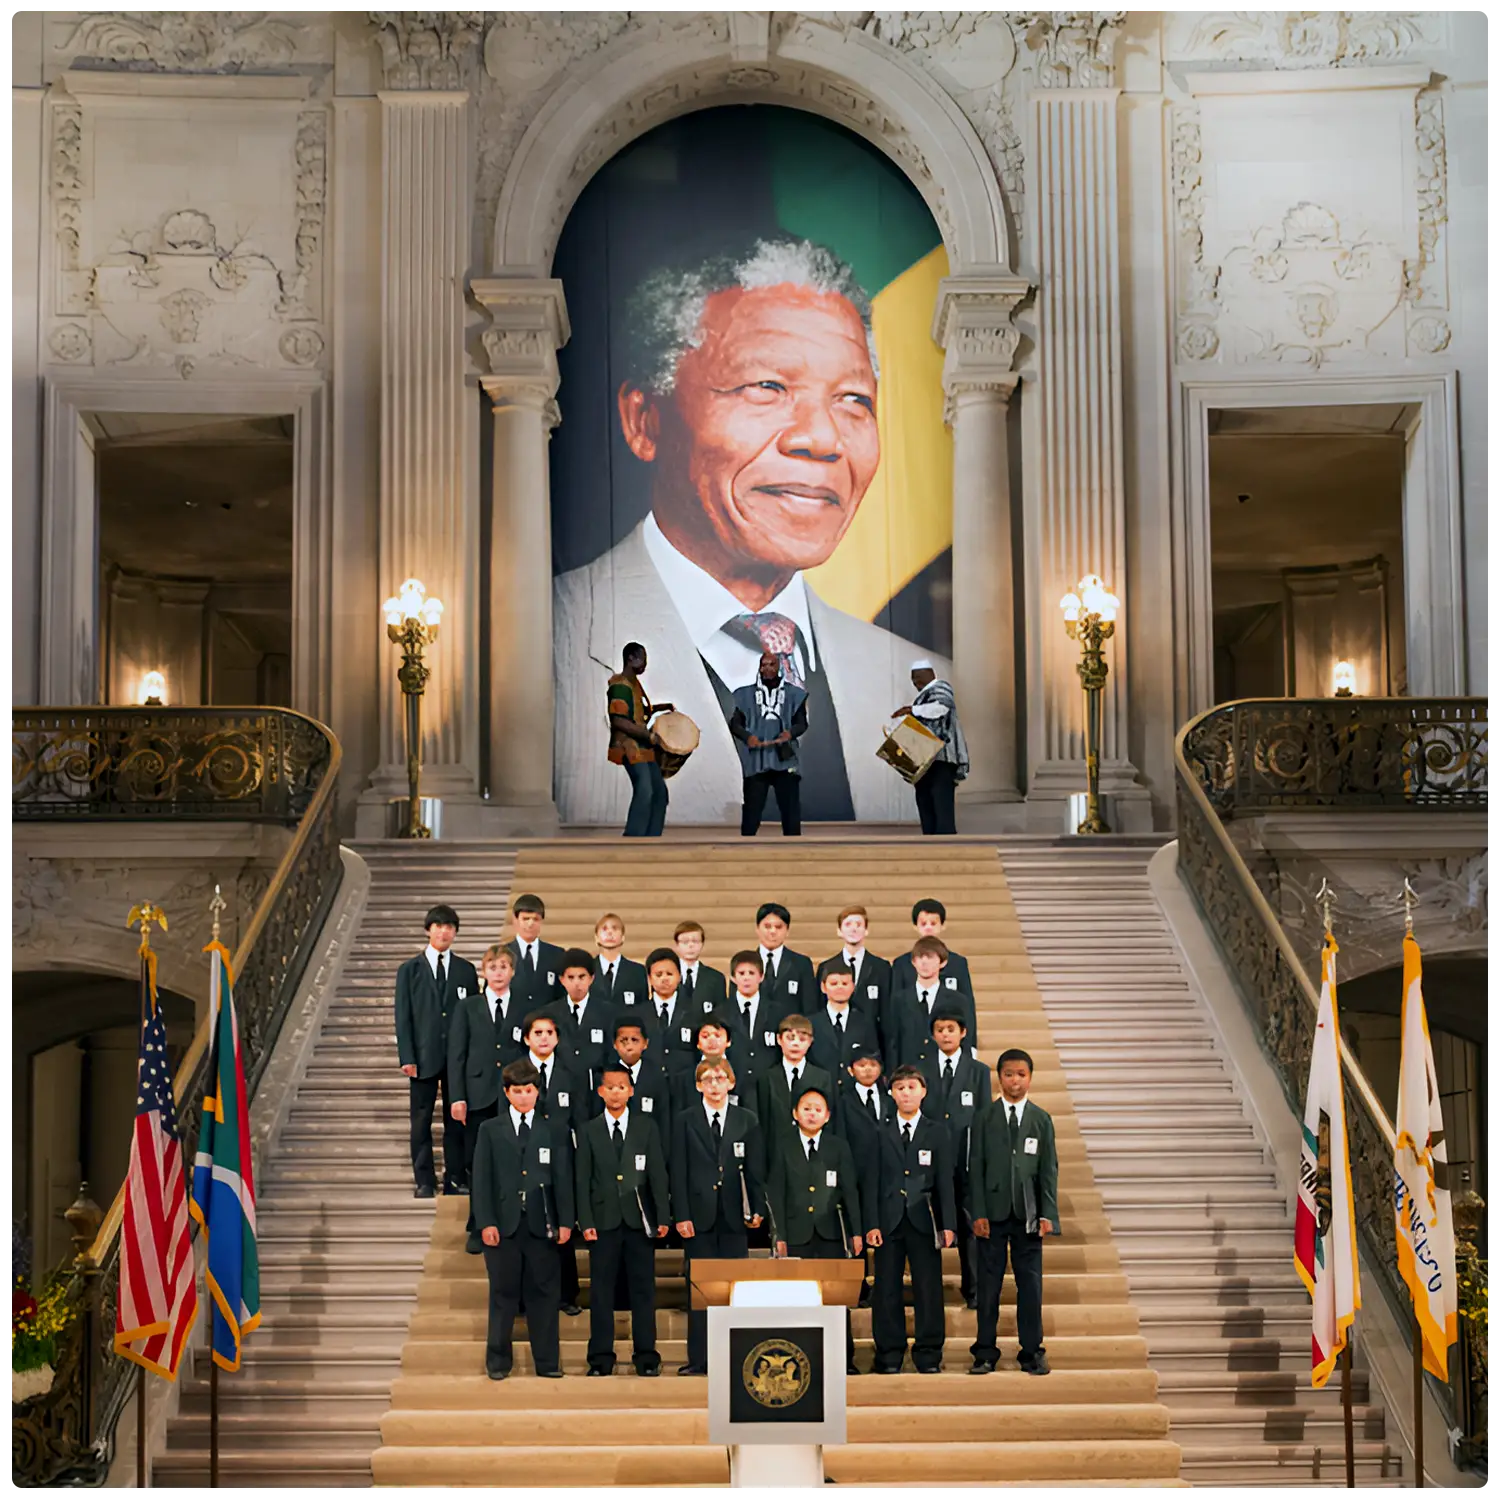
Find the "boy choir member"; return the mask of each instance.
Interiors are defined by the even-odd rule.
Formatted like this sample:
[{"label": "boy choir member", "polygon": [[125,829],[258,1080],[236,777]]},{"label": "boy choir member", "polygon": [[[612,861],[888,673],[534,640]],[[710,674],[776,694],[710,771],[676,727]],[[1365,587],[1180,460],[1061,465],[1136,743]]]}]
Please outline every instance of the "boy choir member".
[{"label": "boy choir member", "polygon": [[439,904],[429,910],[424,921],[429,940],[424,951],[403,963],[396,976],[395,1017],[399,1064],[409,1080],[410,1146],[415,1198],[435,1198],[437,1183],[432,1135],[432,1115],[441,1091],[444,1123],[444,1193],[463,1193],[465,1166],[464,1127],[452,1114],[455,1082],[448,1073],[448,1019],[464,999],[479,992],[479,978],[472,964],[451,951],[459,929],[459,916],[451,906]]},{"label": "boy choir member", "polygon": [[[728,1055],[730,1044],[730,1031],[723,1019],[714,1014],[701,1016],[696,1025],[697,1055],[691,1070],[683,1069],[669,1076],[673,1114],[696,1105],[698,1098],[698,1070],[705,1063],[733,1063]],[[742,1102],[732,1083],[729,1099],[738,1106]]]},{"label": "boy choir member", "polygon": [[595,943],[598,954],[594,967],[595,977],[594,984],[604,1002],[620,1009],[645,1002],[648,988],[645,969],[641,964],[623,956],[625,925],[622,918],[613,913],[605,913],[595,926]]},{"label": "boy choir member", "polygon": [[881,1023],[891,993],[892,973],[890,962],[867,950],[868,918],[866,908],[861,905],[850,905],[838,914],[837,929],[842,940],[842,949],[834,957],[839,958],[850,967],[854,977],[854,985],[851,1002],[855,1009],[864,1013],[877,1028]]},{"label": "boy choir member", "polygon": [[526,1060],[509,1063],[502,1074],[506,1108],[481,1126],[475,1158],[473,1197],[489,1283],[488,1327],[485,1358],[486,1372],[493,1381],[507,1378],[513,1367],[513,1329],[518,1310],[524,1300],[534,1368],[544,1378],[560,1378],[559,1311],[559,1245],[567,1246],[575,1217],[573,1155],[569,1130],[561,1118],[550,1119],[539,1110],[536,1069]]},{"label": "boy choir member", "polygon": [[[840,1104],[840,1132],[849,1143],[858,1170],[861,1201],[867,1203],[877,1200],[878,1131],[893,1109],[888,1093],[881,1087],[883,1064],[877,1044],[872,1050],[856,1053],[847,1064],[847,1079],[841,1079],[845,1092]],[[859,1306],[870,1306],[873,1251],[867,1244],[865,1251],[866,1275],[861,1287]]]},{"label": "boy choir member", "polygon": [[780,1054],[776,1044],[776,1025],[784,1011],[767,997],[763,984],[764,962],[756,950],[743,950],[732,956],[730,974],[734,988],[723,1010],[729,1030],[731,1056],[735,1064],[741,1092],[751,1101],[754,1097],[755,1083],[762,1074],[779,1060]]},{"label": "boy choir member", "polygon": [[766,997],[785,1011],[796,1011],[813,1004],[814,974],[811,959],[784,946],[792,922],[788,908],[778,903],[766,902],[757,909],[756,920],[759,951],[763,966],[762,990]]},{"label": "boy choir member", "polygon": [[649,1054],[649,1041],[641,1018],[627,1015],[616,1017],[613,1029],[613,1061],[619,1062],[629,1074],[634,1091],[633,1104],[644,1115],[654,1120],[665,1139],[669,1128],[672,1105],[671,1096],[671,1080],[657,1058]]},{"label": "boy choir member", "polygon": [[[536,1107],[542,1115],[570,1132],[571,1141],[590,1115],[588,1077],[572,1059],[558,1052],[559,1033],[555,1019],[547,1013],[533,1013],[523,1025],[523,1035],[529,1049],[525,1060],[536,1070],[538,1091]],[[556,1250],[561,1266],[562,1311],[569,1316],[579,1316],[579,1279],[576,1258],[576,1247],[571,1240],[559,1239]]]},{"label": "boy choir member", "polygon": [[[590,1095],[597,1086],[600,1071],[613,1050],[613,1029],[619,1010],[603,998],[594,985],[593,963],[588,953],[580,948],[565,951],[559,963],[562,998],[540,1008],[542,1014],[552,1017],[559,1035],[559,1052],[569,1058],[583,1075]],[[591,1102],[586,1112],[591,1115],[597,1112]]]},{"label": "boy choir member", "polygon": [[[501,1091],[501,1068],[525,1054],[519,1013],[520,1003],[511,993],[514,958],[509,949],[495,944],[485,951],[481,966],[484,978],[484,991],[464,997],[450,1018],[447,1076],[454,1090],[450,1106],[453,1117],[464,1127],[465,1183],[470,1182],[480,1126],[498,1113]],[[481,1253],[471,1200],[466,1228],[468,1253]]]},{"label": "boy choir member", "polygon": [[1042,1340],[1042,1285],[1043,1237],[1058,1230],[1057,1190],[1058,1172],[1054,1127],[1050,1115],[1027,1098],[1033,1070],[1031,1056],[1019,1049],[1009,1049],[997,1060],[1001,1095],[981,1116],[974,1129],[968,1207],[979,1249],[979,1299],[971,1374],[991,1374],[999,1362],[997,1323],[1007,1256],[1016,1282],[1020,1368],[1031,1375],[1050,1373]]},{"label": "boy choir member", "polygon": [[[935,898],[923,898],[913,905],[911,917],[917,938],[930,937],[942,938],[946,922],[946,909],[943,903]],[[944,978],[944,987],[974,993],[967,958],[950,948]],[[897,957],[892,966],[893,988],[910,989],[913,984],[913,973],[911,956],[903,954]]]},{"label": "boy choir member", "polygon": [[902,1064],[892,1074],[891,1097],[896,1112],[875,1132],[878,1156],[874,1202],[866,1204],[867,1239],[875,1246],[875,1275],[873,1299],[874,1372],[884,1374],[899,1374],[907,1352],[903,1288],[904,1269],[910,1265],[914,1312],[913,1364],[919,1373],[940,1372],[946,1331],[943,1303],[942,1249],[954,1245],[956,1216],[953,1188],[952,1143],[947,1127],[921,1112],[928,1085],[919,1068]]},{"label": "boy choir member", "polygon": [[647,1003],[640,1007],[653,1053],[672,1077],[691,1069],[696,1053],[697,1023],[701,1017],[680,996],[680,960],[671,948],[658,948],[649,954],[646,964],[648,988]]},{"label": "boy choir member", "polygon": [[596,1091],[605,1107],[579,1131],[576,1152],[578,1225],[590,1249],[590,1334],[587,1351],[589,1376],[611,1375],[615,1366],[615,1312],[617,1276],[623,1264],[632,1323],[633,1363],[636,1375],[658,1376],[661,1361],[656,1345],[654,1241],[668,1233],[669,1189],[665,1150],[655,1121],[630,1105],[634,1091],[625,1066],[613,1063],[604,1068]]},{"label": "boy choir member", "polygon": [[[737,1077],[733,1066],[722,1059],[704,1059],[694,1071],[698,1099],[678,1109],[673,1118],[670,1164],[672,1217],[683,1244],[689,1307],[695,1260],[748,1258],[748,1229],[761,1227],[765,1210],[765,1142],[756,1114],[731,1101]],[[678,1369],[679,1376],[707,1375],[707,1313],[690,1309],[688,1320],[687,1362]]]},{"label": "boy choir member", "polygon": [[861,1052],[879,1051],[877,1031],[872,1019],[852,1005],[854,975],[840,957],[825,961],[820,970],[819,981],[825,1003],[812,1013],[813,1040],[809,1055],[811,1061],[828,1072],[842,1101],[849,1083],[846,1070],[851,1059]]},{"label": "boy choir member", "polygon": [[561,972],[562,949],[558,945],[542,940],[541,933],[545,917],[545,905],[540,897],[531,893],[523,893],[515,898],[511,909],[514,934],[508,945],[515,961],[514,986],[529,1010],[539,1009],[562,997]]},{"label": "boy choir member", "polygon": [[805,1016],[795,1013],[784,1016],[777,1024],[776,1040],[781,1053],[780,1062],[765,1069],[757,1081],[756,1112],[766,1131],[769,1145],[795,1135],[795,1127],[792,1116],[796,1102],[805,1090],[812,1088],[819,1092],[831,1114],[835,1108],[837,1093],[832,1075],[825,1069],[807,1060],[813,1037],[812,1024]]},{"label": "boy choir member", "polygon": [[681,963],[681,993],[690,1008],[696,1007],[704,1013],[718,1010],[727,999],[727,986],[725,974],[700,960],[705,937],[703,926],[694,919],[678,922],[673,935],[673,945]]},{"label": "boy choir member", "polygon": [[972,995],[947,984],[943,969],[947,961],[947,948],[935,936],[916,939],[910,956],[914,971],[914,987],[909,990],[898,990],[893,998],[896,1053],[901,1061],[917,1062],[931,1044],[931,1020],[939,1002],[962,1013],[972,1046],[977,1044],[975,1009]]}]

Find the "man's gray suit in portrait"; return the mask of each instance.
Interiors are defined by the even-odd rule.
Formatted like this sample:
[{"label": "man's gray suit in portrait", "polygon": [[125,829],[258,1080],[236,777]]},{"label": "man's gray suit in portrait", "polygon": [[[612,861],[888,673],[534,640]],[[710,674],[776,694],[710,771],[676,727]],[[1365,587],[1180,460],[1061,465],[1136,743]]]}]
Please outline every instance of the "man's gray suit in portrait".
[{"label": "man's gray suit in portrait", "polygon": [[628,311],[630,369],[617,394],[617,416],[628,448],[651,469],[651,514],[609,553],[556,579],[554,592],[555,760],[559,814],[565,822],[608,823],[623,819],[628,791],[606,758],[609,729],[601,707],[608,668],[625,640],[640,640],[650,652],[652,689],[695,720],[703,738],[670,786],[674,822],[733,822],[741,803],[741,767],[728,726],[733,690],[755,680],[763,650],[779,654],[787,680],[807,690],[809,727],[800,744],[804,819],[910,820],[910,795],[899,775],[877,758],[894,686],[921,647],[824,603],[802,577],[836,551],[878,469],[877,376],[868,300],[843,262],[810,241],[776,237],[757,240],[747,251],[648,276],[632,296]]}]

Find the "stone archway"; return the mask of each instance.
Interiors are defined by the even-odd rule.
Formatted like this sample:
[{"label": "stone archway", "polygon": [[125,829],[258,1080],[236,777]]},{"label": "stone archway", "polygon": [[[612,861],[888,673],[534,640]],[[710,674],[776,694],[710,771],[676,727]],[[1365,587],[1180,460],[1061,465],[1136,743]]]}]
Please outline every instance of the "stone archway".
[{"label": "stone archway", "polygon": [[603,54],[597,66],[575,70],[548,98],[516,148],[500,197],[492,243],[497,276],[546,275],[566,216],[589,179],[604,161],[649,129],[684,113],[726,103],[774,103],[803,108],[845,125],[886,153],[921,192],[942,232],[954,276],[1009,270],[1009,221],[1003,193],[978,136],[953,100],[901,53],[862,33],[802,20],[772,44],[769,16],[744,18],[751,34],[737,34],[739,16],[733,16],[727,38],[707,34],[663,46],[652,36]]},{"label": "stone archway", "polygon": [[[493,706],[524,700],[550,724],[553,710],[550,673],[542,693],[516,642],[552,639],[551,562],[547,446],[558,413],[556,351],[570,336],[563,287],[548,274],[562,225],[589,178],[605,160],[648,130],[684,113],[726,103],[776,103],[805,109],[850,128],[888,155],[922,194],[943,236],[952,274],[941,283],[932,335],[945,352],[943,381],[954,442],[954,677],[969,737],[991,750],[963,787],[970,809],[994,805],[982,827],[1014,826],[1003,805],[1018,802],[1016,681],[1009,653],[991,649],[1015,630],[1006,405],[1019,377],[1011,369],[1020,337],[1010,318],[1030,286],[1009,268],[1009,222],[1002,187],[974,130],[950,96],[897,50],[861,32],[799,18],[778,35],[770,17],[733,15],[726,30],[639,40],[602,52],[594,66],[572,69],[532,120],[512,157],[498,203],[493,241],[496,272],[470,288],[492,323],[480,336],[490,369],[480,379],[494,410],[489,699]],[[507,833],[542,833],[556,826],[551,747],[496,738],[488,750],[492,819]]]}]

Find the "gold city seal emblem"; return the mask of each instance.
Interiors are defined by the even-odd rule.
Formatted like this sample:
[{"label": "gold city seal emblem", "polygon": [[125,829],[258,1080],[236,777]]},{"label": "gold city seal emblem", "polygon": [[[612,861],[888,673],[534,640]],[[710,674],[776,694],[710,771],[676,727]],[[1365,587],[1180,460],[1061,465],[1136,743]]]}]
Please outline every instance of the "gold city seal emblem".
[{"label": "gold city seal emblem", "polygon": [[775,1409],[791,1406],[803,1396],[811,1383],[812,1365],[808,1355],[797,1345],[784,1338],[771,1338],[755,1346],[746,1357],[742,1365],[742,1378],[745,1388],[756,1402],[765,1407]]}]

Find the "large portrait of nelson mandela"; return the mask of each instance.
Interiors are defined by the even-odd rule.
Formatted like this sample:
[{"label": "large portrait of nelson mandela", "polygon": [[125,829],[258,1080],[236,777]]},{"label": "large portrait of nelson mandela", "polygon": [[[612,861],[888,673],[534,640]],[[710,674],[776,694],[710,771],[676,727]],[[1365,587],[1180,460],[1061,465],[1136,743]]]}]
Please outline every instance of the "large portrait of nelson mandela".
[{"label": "large portrait of nelson mandela", "polygon": [[933,652],[822,602],[803,576],[838,549],[882,461],[876,405],[879,378],[868,299],[849,268],[825,246],[791,235],[751,236],[737,248],[651,271],[628,294],[625,345],[612,414],[633,463],[645,468],[650,514],[610,551],[556,578],[554,600],[557,796],[564,822],[619,823],[626,813],[627,783],[607,761],[604,683],[625,641],[641,641],[649,651],[648,691],[692,716],[703,734],[700,748],[671,783],[671,821],[717,823],[734,817],[741,802],[741,771],[727,723],[730,692],[754,680],[762,649],[783,651],[788,676],[807,688],[809,729],[801,742],[802,810],[805,819],[899,820],[911,817],[910,788],[875,755],[892,705],[901,702],[911,658]]}]

